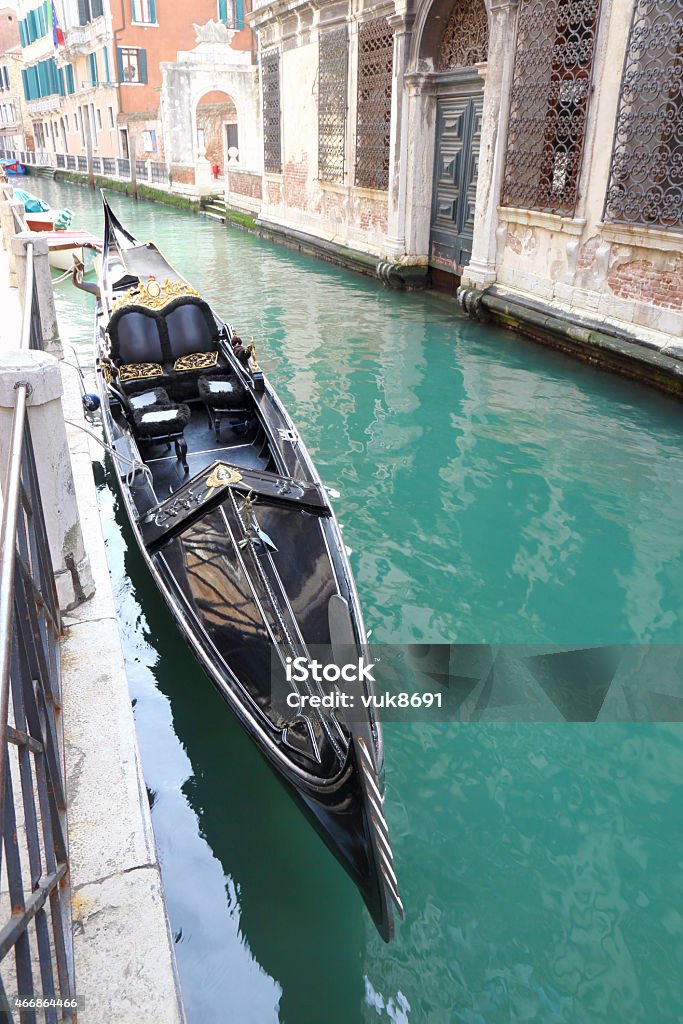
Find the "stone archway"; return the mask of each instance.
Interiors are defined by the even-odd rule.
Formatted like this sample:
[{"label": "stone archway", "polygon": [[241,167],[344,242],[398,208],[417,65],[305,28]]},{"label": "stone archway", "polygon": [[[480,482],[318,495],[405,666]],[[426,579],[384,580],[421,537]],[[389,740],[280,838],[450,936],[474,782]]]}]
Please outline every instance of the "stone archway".
[{"label": "stone archway", "polygon": [[418,8],[408,65],[413,69],[406,76],[411,137],[419,132],[407,170],[408,177],[412,176],[412,201],[407,204],[407,242],[415,246],[432,269],[451,274],[454,288],[472,254],[477,177],[484,97],[484,71],[488,57],[489,19],[484,0],[435,0]]},{"label": "stone archway", "polygon": [[[234,128],[234,133],[239,139],[237,109],[231,96],[219,90],[213,90],[200,97],[195,113],[197,130],[197,155],[200,160],[204,158],[212,168],[218,167],[220,176],[223,176],[228,160],[228,124]],[[237,149],[237,153],[232,155],[236,163],[238,158],[238,147],[232,147]]]},{"label": "stone archway", "polygon": [[[220,145],[214,135],[214,127],[225,113],[225,119],[220,121],[222,134],[226,123],[236,124],[239,141],[239,167],[260,174],[262,169],[258,86],[256,68],[252,63],[251,51],[235,50],[230,44],[235,33],[221,24],[210,22],[203,26],[195,26],[197,33],[197,45],[193,50],[178,52],[176,62],[161,64],[162,84],[161,105],[168,159],[173,182],[190,186],[209,186],[211,179],[211,163],[205,156],[206,144],[200,154],[200,141],[209,135],[209,156],[220,156],[217,162],[223,173],[227,162],[227,136],[221,135]],[[192,129],[188,132],[188,113]]]},{"label": "stone archway", "polygon": [[[468,221],[469,244],[461,244],[454,283],[460,278],[484,286],[495,280],[495,247],[496,215],[506,131],[508,97],[514,53],[513,44],[517,0],[418,0],[405,66],[406,140],[402,162],[406,178],[403,222],[392,233],[403,241],[405,256],[420,263],[430,263],[434,207],[433,186],[440,170],[451,173],[451,194],[444,197],[443,214],[455,211],[447,205],[461,199],[460,215]],[[440,168],[436,163],[438,132],[450,132],[451,165]],[[477,166],[478,172],[456,186],[457,161]],[[458,120],[469,121],[469,150],[464,152],[457,135]],[[439,100],[450,96],[455,105],[439,122]],[[459,94],[463,102],[459,111],[455,103]]]}]

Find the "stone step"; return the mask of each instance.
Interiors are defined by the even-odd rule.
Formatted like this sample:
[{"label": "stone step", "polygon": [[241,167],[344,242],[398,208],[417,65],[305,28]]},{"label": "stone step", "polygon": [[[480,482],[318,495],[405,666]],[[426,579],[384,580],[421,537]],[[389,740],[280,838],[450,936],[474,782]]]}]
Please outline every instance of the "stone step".
[{"label": "stone step", "polygon": [[221,222],[222,223],[226,220],[223,212],[213,211],[209,208],[205,208],[203,212],[206,216],[210,218]]},{"label": "stone step", "polygon": [[38,166],[30,165],[30,175],[46,178],[54,179],[55,168],[50,166]]}]

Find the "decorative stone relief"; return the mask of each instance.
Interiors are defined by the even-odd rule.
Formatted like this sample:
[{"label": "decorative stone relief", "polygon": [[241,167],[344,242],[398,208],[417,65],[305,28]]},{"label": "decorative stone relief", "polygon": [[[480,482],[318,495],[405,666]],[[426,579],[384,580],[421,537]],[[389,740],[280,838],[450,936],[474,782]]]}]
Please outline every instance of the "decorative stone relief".
[{"label": "decorative stone relief", "polygon": [[198,45],[203,43],[214,44],[229,44],[234,34],[234,30],[230,29],[224,23],[210,20],[205,25],[192,24],[196,34],[196,41]]}]

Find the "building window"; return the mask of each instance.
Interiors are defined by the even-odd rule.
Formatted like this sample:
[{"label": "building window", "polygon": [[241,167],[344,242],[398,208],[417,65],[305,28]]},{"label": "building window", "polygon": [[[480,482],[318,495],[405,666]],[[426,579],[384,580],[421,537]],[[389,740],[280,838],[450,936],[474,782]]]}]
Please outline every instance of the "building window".
[{"label": "building window", "polygon": [[502,200],[504,206],[571,215],[575,212],[584,140],[600,0],[521,0],[512,88]]},{"label": "building window", "polygon": [[102,117],[100,108],[96,108],[96,112],[97,130],[100,131],[102,130]]},{"label": "building window", "polygon": [[218,0],[218,20],[223,23],[229,28],[239,30],[245,28],[245,7],[244,0]]},{"label": "building window", "polygon": [[146,50],[137,48],[119,47],[117,51],[118,71],[118,79],[120,83],[136,84],[147,82],[147,69]]},{"label": "building window", "polygon": [[452,10],[440,45],[437,63],[437,70],[444,71],[467,67],[486,61],[488,52],[488,18],[483,0],[457,0]]},{"label": "building window", "polygon": [[74,77],[73,66],[70,64],[65,66],[66,88],[68,94],[71,95],[73,94],[75,90]]},{"label": "building window", "polygon": [[114,128],[115,124],[114,112],[114,108],[111,106],[108,107],[109,125],[110,128]]},{"label": "building window", "polygon": [[348,29],[344,28],[321,33],[319,41],[319,69],[318,134],[318,177],[325,181],[343,183],[345,170],[346,127],[347,111]]},{"label": "building window", "polygon": [[110,83],[111,79],[110,70],[109,53],[107,47],[104,47],[102,53],[103,51],[104,73],[104,79],[105,83]]},{"label": "building window", "polygon": [[0,88],[3,90],[9,89],[9,78],[7,66],[0,69]]},{"label": "building window", "polygon": [[156,130],[144,130],[142,133],[142,142],[143,152],[148,153],[157,153],[157,143]]},{"label": "building window", "polygon": [[393,32],[386,19],[382,18],[360,24],[359,32],[358,83],[355,184],[360,187],[387,190],[389,183],[391,104],[393,57]]},{"label": "building window", "polygon": [[604,219],[617,222],[683,229],[683,24],[679,0],[638,0],[634,8],[622,80]]},{"label": "building window", "polygon": [[87,24],[96,18],[103,16],[104,13],[103,0],[78,0],[78,4],[79,24],[83,25]]},{"label": "building window", "polygon": [[54,58],[49,58],[22,70],[22,79],[25,97],[29,101],[53,95],[64,95],[64,82],[63,69],[57,68]]},{"label": "building window", "polygon": [[261,67],[263,102],[262,100],[264,149],[264,168],[266,172],[280,173],[282,169],[281,146],[280,72],[280,57],[278,49],[262,55]]},{"label": "building window", "polygon": [[91,52],[88,57],[90,76],[90,83],[93,87],[98,85],[98,74],[97,57],[95,52]]},{"label": "building window", "polygon": [[132,0],[132,13],[133,21],[137,23],[152,24],[156,24],[156,9],[155,0]]}]

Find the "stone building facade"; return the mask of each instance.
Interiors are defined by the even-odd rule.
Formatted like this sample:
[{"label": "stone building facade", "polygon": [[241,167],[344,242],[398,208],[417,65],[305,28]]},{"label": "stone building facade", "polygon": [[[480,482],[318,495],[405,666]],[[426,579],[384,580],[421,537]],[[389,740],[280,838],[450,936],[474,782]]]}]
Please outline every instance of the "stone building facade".
[{"label": "stone building facade", "polygon": [[375,261],[378,273],[391,283],[410,286],[428,281],[458,292],[470,312],[510,296],[522,307],[609,328],[664,347],[683,335],[683,23],[680,0],[422,0],[370,3],[359,0],[305,3],[256,0],[251,20],[258,40],[262,110],[262,174],[243,184],[244,200],[230,183],[228,202],[258,211],[261,221],[284,234],[323,241],[333,249]]},{"label": "stone building facade", "polygon": [[0,154],[33,146],[32,124],[25,107],[22,84],[21,71],[23,64],[21,51],[17,12],[15,8],[0,8]]},{"label": "stone building facade", "polygon": [[260,127],[258,82],[251,30],[247,26],[245,7],[229,8],[225,21],[211,19],[194,27],[192,46],[180,50],[159,66],[162,79],[161,108],[167,156],[174,183],[187,186],[209,187],[216,172],[226,183],[233,170],[256,168],[260,172]]},{"label": "stone building facade", "polygon": [[[23,93],[36,148],[49,161],[60,158],[59,166],[81,169],[88,150],[112,169],[117,157],[124,163],[134,155],[138,161],[150,161],[168,170],[177,187],[209,183],[212,165],[223,175],[233,149],[233,160],[250,153],[252,163],[259,148],[258,92],[251,30],[247,23],[247,0],[197,0],[189,7],[166,0],[39,0],[18,0],[19,48]],[[81,158],[78,164],[61,160],[64,156]]]}]

